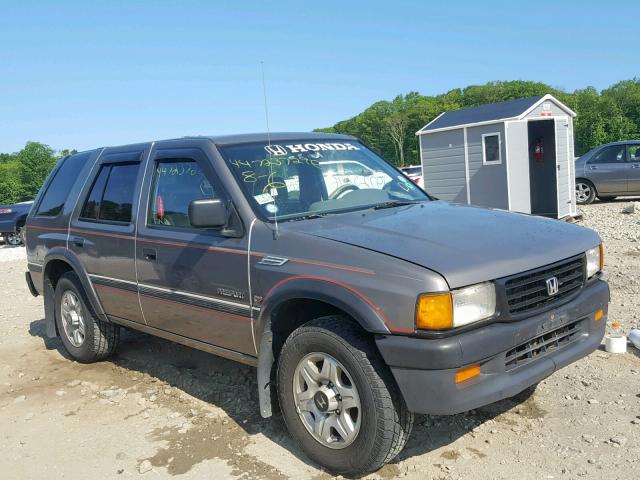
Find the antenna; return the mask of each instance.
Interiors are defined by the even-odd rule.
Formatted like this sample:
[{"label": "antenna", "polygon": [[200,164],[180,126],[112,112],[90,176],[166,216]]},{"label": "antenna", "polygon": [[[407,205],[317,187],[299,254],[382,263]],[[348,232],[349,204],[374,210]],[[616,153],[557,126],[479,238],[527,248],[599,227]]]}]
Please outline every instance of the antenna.
[{"label": "antenna", "polygon": [[[268,106],[264,66],[264,61],[260,61],[261,72],[263,92],[265,116],[268,142],[269,168],[270,173],[267,188],[273,183],[273,174],[274,176],[271,147],[271,141]],[[274,225],[275,223],[274,240],[279,236],[279,230],[277,216],[277,207],[274,195]],[[272,192],[266,192],[270,194]]]}]

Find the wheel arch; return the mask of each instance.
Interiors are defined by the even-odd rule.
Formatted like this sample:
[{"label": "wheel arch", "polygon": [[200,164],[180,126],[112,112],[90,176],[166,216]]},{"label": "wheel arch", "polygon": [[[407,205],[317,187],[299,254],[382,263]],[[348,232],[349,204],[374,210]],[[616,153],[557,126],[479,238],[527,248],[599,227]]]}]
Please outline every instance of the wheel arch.
[{"label": "wheel arch", "polygon": [[389,333],[389,328],[383,313],[370,299],[356,289],[341,282],[321,277],[301,276],[286,278],[278,283],[265,295],[259,317],[255,325],[256,343],[259,347],[257,375],[260,412],[264,418],[271,417],[273,410],[273,404],[276,398],[275,377],[278,356],[284,342],[291,332],[303,324],[318,317],[333,314],[341,314],[348,317],[364,331],[372,333]]},{"label": "wheel arch", "polygon": [[71,271],[75,273],[78,277],[93,311],[102,320],[109,321],[89,278],[88,274],[77,257],[71,252],[65,248],[59,247],[50,250],[45,259],[43,266],[43,281],[46,333],[50,339],[59,335],[55,320],[55,288],[60,277],[65,273]]}]

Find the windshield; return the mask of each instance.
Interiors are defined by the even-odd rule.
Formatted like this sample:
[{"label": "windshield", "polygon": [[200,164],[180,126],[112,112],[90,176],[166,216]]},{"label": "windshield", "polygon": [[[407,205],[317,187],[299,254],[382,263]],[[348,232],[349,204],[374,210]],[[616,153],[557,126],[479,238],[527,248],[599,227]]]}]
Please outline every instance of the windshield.
[{"label": "windshield", "polygon": [[367,208],[391,202],[413,202],[429,200],[428,196],[404,175],[396,170],[380,157],[358,142],[345,140],[335,143],[331,139],[323,140],[314,139],[269,144],[263,142],[220,147],[221,152],[247,196],[261,214],[271,220],[293,218]]}]

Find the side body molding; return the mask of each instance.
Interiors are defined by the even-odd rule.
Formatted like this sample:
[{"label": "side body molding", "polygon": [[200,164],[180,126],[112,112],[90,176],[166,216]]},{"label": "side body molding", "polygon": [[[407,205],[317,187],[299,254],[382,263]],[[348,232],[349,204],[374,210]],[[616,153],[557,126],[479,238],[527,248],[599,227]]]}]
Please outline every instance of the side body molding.
[{"label": "side body molding", "polygon": [[48,278],[51,270],[52,261],[59,260],[69,264],[77,275],[81,282],[93,312],[103,321],[110,321],[107,317],[86,271],[79,260],[72,252],[65,248],[61,247],[53,247],[47,254],[44,260],[43,272],[44,284],[44,299],[46,334],[51,338],[58,336],[55,320],[55,292],[52,284]]},{"label": "side body molding", "polygon": [[261,417],[267,418],[271,416],[273,411],[272,407],[276,397],[275,381],[276,367],[271,319],[273,314],[281,304],[289,300],[315,300],[324,302],[345,312],[358,322],[365,331],[375,333],[386,334],[390,333],[387,321],[383,313],[368,297],[358,290],[342,282],[328,278],[309,275],[299,275],[285,278],[274,285],[265,295],[255,329],[259,346],[257,375]]}]

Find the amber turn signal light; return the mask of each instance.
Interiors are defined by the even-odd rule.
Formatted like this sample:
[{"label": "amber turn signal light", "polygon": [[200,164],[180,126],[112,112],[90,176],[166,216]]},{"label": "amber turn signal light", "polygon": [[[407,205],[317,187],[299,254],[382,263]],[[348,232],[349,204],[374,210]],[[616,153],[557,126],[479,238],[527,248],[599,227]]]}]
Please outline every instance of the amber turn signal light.
[{"label": "amber turn signal light", "polygon": [[480,375],[481,371],[481,368],[479,364],[476,364],[469,366],[459,370],[455,374],[455,382],[460,383]]},{"label": "amber turn signal light", "polygon": [[602,241],[599,245],[600,257],[600,261],[599,268],[600,266],[600,271],[603,271],[604,267],[604,247]]},{"label": "amber turn signal light", "polygon": [[595,317],[595,321],[599,321],[604,315],[604,311],[601,309],[597,311],[596,310]]},{"label": "amber turn signal light", "polygon": [[419,297],[416,312],[416,328],[423,330],[442,330],[452,328],[453,324],[453,305],[452,298],[450,293],[440,293],[436,294],[424,294]]}]

